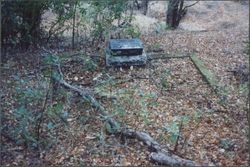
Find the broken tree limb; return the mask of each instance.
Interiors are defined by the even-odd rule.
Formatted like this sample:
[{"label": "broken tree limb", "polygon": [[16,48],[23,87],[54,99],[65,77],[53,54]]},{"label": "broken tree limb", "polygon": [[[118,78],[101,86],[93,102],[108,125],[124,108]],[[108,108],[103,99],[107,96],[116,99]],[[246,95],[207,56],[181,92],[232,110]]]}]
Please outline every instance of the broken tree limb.
[{"label": "broken tree limb", "polygon": [[[75,92],[79,94],[83,99],[87,101],[91,104],[93,108],[95,108],[99,111],[101,115],[106,116],[108,116],[109,115],[107,111],[106,111],[104,107],[103,107],[89,94],[87,90],[82,89],[75,86],[73,86],[67,83],[65,80],[62,79],[58,80],[58,81],[62,87],[63,86],[65,88]],[[113,118],[109,117],[106,120],[110,125],[112,129],[117,130],[119,129],[119,125]]]},{"label": "broken tree limb", "polygon": [[148,146],[148,147],[151,151],[151,153],[149,156],[150,160],[159,164],[165,165],[169,165],[171,166],[175,165],[180,166],[197,166],[199,165],[190,160],[184,159],[178,156],[171,153],[170,152],[170,151],[165,149],[147,133],[145,132],[141,132],[130,129],[128,129],[126,130],[121,132],[122,134],[123,135],[130,138],[134,138],[140,141],[141,141]]},{"label": "broken tree limb", "polygon": [[190,5],[185,6],[183,10],[187,10],[186,9],[193,6],[199,2],[201,0],[199,0],[194,3]]},{"label": "broken tree limb", "polygon": [[150,154],[150,158],[151,160],[160,164],[172,166],[197,166],[197,164],[194,164],[194,162],[190,160],[183,159],[175,155],[167,155],[161,152],[154,152]]},{"label": "broken tree limb", "polygon": [[[97,100],[95,100],[88,90],[71,85],[64,80],[63,78],[63,74],[59,63],[57,64],[53,64],[53,70],[55,70],[55,74],[56,73],[53,78],[55,81],[59,82],[59,84],[65,88],[75,92],[79,95],[85,100],[89,102],[92,106],[92,107],[97,109],[100,113],[101,115],[105,116],[109,116],[108,112],[105,109],[105,108],[98,103]],[[119,125],[113,118],[109,117],[106,119],[110,125],[112,129],[116,130],[119,129]],[[58,76],[59,74],[59,78]]]},{"label": "broken tree limb", "polygon": [[173,166],[173,165],[182,166],[199,166],[194,161],[188,160],[182,158],[174,154],[171,154],[169,150],[166,149],[162,146],[149,135],[148,133],[144,132],[136,131],[132,129],[122,129],[117,121],[111,117],[108,111],[90,94],[88,90],[71,85],[68,83],[63,79],[63,75],[60,66],[60,64],[57,64],[54,66],[57,71],[57,74],[61,75],[59,76],[61,77],[54,77],[55,81],[59,82],[61,86],[74,92],[81,96],[84,100],[88,101],[92,106],[92,107],[97,109],[100,113],[100,114],[106,118],[106,120],[112,129],[112,133],[119,134],[125,137],[129,138],[133,138],[143,142],[145,144],[146,144],[152,153],[150,155],[150,160],[159,164]]},{"label": "broken tree limb", "polygon": [[141,141],[148,146],[151,151],[155,152],[164,151],[167,155],[169,152],[167,151],[162,149],[162,148],[159,143],[154,140],[150,135],[144,132],[139,132],[131,129],[127,129],[122,131],[122,135],[128,138],[134,138],[139,140],[140,141]]}]

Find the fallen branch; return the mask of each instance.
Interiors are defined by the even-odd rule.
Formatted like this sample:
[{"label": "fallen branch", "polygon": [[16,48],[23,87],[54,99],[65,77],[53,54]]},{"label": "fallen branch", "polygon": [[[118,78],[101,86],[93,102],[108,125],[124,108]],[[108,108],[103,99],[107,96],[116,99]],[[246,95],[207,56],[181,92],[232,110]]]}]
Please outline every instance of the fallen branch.
[{"label": "fallen branch", "polygon": [[69,84],[63,79],[63,75],[61,70],[60,68],[60,64],[58,64],[54,66],[57,73],[59,73],[60,77],[55,77],[54,79],[58,82],[59,82],[61,86],[74,92],[81,96],[84,100],[88,101],[91,105],[99,111],[102,116],[106,118],[106,120],[110,126],[114,134],[118,134],[124,137],[137,139],[142,142],[148,146],[152,153],[150,155],[150,160],[159,164],[174,166],[172,165],[183,166],[195,166],[199,165],[192,161],[184,159],[176,155],[170,153],[170,151],[165,149],[147,133],[143,132],[136,131],[132,129],[122,129],[117,121],[110,116],[108,111],[101,105],[97,102],[97,101],[88,91],[88,90],[74,86]]},{"label": "fallen branch", "polygon": [[130,138],[135,138],[140,141],[141,141],[148,146],[151,151],[151,153],[149,156],[150,160],[157,163],[162,165],[177,166],[197,166],[199,165],[190,160],[184,159],[178,156],[171,153],[170,152],[170,151],[165,149],[156,141],[148,134],[144,132],[135,131],[131,129],[126,130],[121,132],[122,134],[123,135]]},{"label": "fallen branch", "polygon": [[199,0],[194,3],[190,5],[185,6],[183,10],[187,10],[186,9],[193,6],[199,2],[201,0]]}]

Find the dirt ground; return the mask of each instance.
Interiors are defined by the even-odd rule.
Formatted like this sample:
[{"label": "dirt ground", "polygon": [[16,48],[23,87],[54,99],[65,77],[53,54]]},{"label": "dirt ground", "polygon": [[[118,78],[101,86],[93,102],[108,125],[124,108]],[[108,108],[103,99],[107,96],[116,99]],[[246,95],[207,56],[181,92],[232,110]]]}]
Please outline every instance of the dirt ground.
[{"label": "dirt ground", "polygon": [[[203,61],[206,66],[216,77],[222,87],[226,88],[227,99],[221,99],[210,87],[189,58],[153,60],[143,68],[133,67],[134,68],[107,69],[103,60],[97,63],[98,67],[95,71],[85,72],[81,63],[66,63],[62,70],[68,83],[85,86],[97,93],[107,93],[104,95],[116,96],[118,101],[107,98],[98,97],[101,103],[112,112],[113,116],[123,124],[135,129],[147,132],[163,145],[173,150],[175,145],[171,138],[176,132],[175,128],[179,126],[182,119],[188,119],[183,124],[180,134],[180,138],[175,153],[183,157],[205,165],[214,166],[246,166],[249,160],[248,143],[248,135],[249,129],[247,119],[247,113],[248,89],[229,71],[243,64],[249,69],[249,56],[246,52],[247,44],[249,40],[249,4],[243,4],[232,1],[201,1],[196,5],[190,8],[176,31],[156,31],[158,26],[164,22],[167,4],[163,1],[152,1],[147,16],[136,14],[134,24],[140,27],[142,34],[142,38],[146,51],[150,52],[151,48],[161,48],[165,53],[180,54],[194,54]],[[2,154],[3,164],[7,166],[34,165],[41,163],[51,165],[69,166],[76,165],[103,165],[126,166],[131,165],[136,166],[141,165],[150,166],[155,165],[148,160],[149,150],[140,142],[128,139],[123,144],[119,138],[107,134],[101,119],[94,117],[99,113],[73,95],[66,109],[69,114],[67,126],[58,127],[52,135],[54,140],[51,147],[47,148],[38,155],[34,155],[32,151],[27,151],[21,146],[15,146],[11,143],[4,143]],[[7,115],[12,113],[15,107],[15,102],[13,98],[15,94],[15,86],[18,82],[13,79],[18,73],[22,79],[27,81],[26,87],[39,87],[38,83],[41,74],[38,69],[40,62],[35,63],[28,58],[36,56],[39,61],[39,54],[33,51],[29,53],[21,53],[17,54],[20,59],[18,62],[11,59],[7,62],[10,70],[2,70],[4,87],[1,91],[4,111]],[[98,81],[106,82],[103,87],[98,87]],[[109,77],[114,78],[115,84],[110,84]],[[135,78],[128,82],[122,82],[130,78]],[[138,79],[138,76],[143,77],[151,79]]]}]

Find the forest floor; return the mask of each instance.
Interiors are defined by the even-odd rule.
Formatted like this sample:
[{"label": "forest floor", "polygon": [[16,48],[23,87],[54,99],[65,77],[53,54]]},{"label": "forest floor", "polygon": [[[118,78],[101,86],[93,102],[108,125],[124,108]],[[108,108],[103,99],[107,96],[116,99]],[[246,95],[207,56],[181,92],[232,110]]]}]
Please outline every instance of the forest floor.
[{"label": "forest floor", "polygon": [[[62,66],[64,77],[69,83],[87,88],[95,93],[96,97],[111,113],[121,124],[142,131],[146,131],[159,142],[182,157],[205,165],[246,166],[249,160],[248,136],[249,128],[247,119],[249,87],[249,81],[243,82],[239,76],[235,75],[231,71],[240,66],[245,66],[249,70],[249,56],[246,52],[249,35],[249,7],[236,2],[223,2],[207,1],[191,7],[178,30],[155,32],[151,25],[163,21],[164,2],[154,2],[150,7],[148,16],[138,15],[137,18],[148,17],[149,22],[139,26],[146,31],[141,38],[145,46],[146,52],[151,52],[156,49],[162,52],[176,55],[181,54],[195,54],[215,76],[221,86],[225,91],[225,98],[221,98],[206,82],[189,57],[153,60],[144,67],[116,68],[106,68],[104,59],[94,60],[94,70],[90,69],[86,72],[86,67],[78,61],[65,62]],[[130,139],[123,142],[116,136],[108,135],[101,116],[85,102],[70,93],[65,103],[64,110],[68,113],[66,123],[55,128],[50,136],[53,144],[42,151],[37,155],[21,146],[17,146],[7,139],[3,137],[4,144],[1,150],[1,158],[6,166],[21,165],[35,165],[39,163],[64,166],[80,165],[117,165],[121,166],[154,165],[148,159],[149,150],[140,142]],[[10,58],[2,71],[1,79],[4,84],[1,90],[1,101],[5,102],[2,106],[5,115],[11,115],[17,104],[14,98],[17,93],[15,87],[23,80],[23,88],[44,88],[39,81],[41,75],[39,51],[32,51],[11,55]],[[161,5],[162,10],[153,11],[156,5]],[[34,64],[34,57],[38,59]],[[176,144],[178,134],[180,138]]]}]

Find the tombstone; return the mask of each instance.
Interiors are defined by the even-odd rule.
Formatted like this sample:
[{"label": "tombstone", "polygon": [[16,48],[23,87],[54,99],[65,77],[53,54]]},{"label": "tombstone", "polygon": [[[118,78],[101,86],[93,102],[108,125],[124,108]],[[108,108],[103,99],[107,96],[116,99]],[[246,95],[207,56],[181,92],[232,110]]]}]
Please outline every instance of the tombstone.
[{"label": "tombstone", "polygon": [[144,52],[143,45],[140,39],[134,38],[136,39],[112,39],[110,40],[108,48],[106,50],[106,65],[109,66],[113,66],[117,67],[122,66],[142,66],[146,65],[147,59],[146,53]]}]

